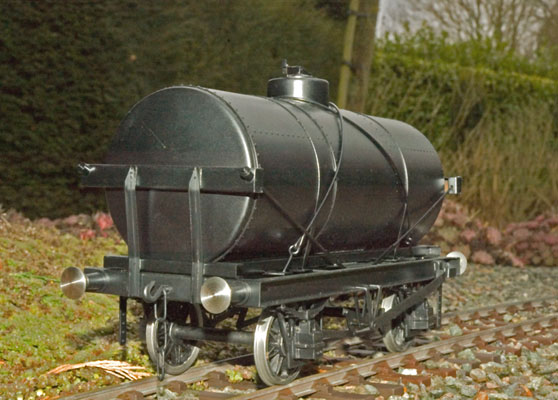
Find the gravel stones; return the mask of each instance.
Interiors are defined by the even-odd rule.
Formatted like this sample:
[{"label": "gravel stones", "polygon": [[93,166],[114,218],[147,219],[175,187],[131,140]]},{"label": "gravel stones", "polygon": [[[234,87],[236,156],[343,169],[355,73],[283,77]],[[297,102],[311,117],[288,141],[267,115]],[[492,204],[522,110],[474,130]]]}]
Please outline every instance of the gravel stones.
[{"label": "gravel stones", "polygon": [[[518,340],[507,343],[505,352],[499,345],[493,357],[478,357],[478,351],[474,349],[463,349],[439,358],[426,361],[420,364],[429,371],[445,368],[458,370],[455,376],[432,376],[430,386],[418,385],[410,383],[405,384],[407,392],[401,396],[391,396],[388,400],[403,399],[466,399],[481,400],[502,399],[527,400],[525,399],[558,400],[558,343],[543,345],[531,351]],[[464,276],[446,281],[444,285],[444,311],[454,311],[510,301],[547,296],[558,296],[558,269],[534,267],[519,268],[471,264]],[[509,309],[501,318],[506,322],[517,322],[521,317],[521,312],[517,313]],[[444,333],[457,335],[465,330],[456,324],[451,324],[444,329]]]},{"label": "gravel stones", "polygon": [[453,324],[449,327],[449,334],[452,336],[461,336],[463,333],[462,329],[457,325]]},{"label": "gravel stones", "polygon": [[[518,268],[502,266],[487,266],[470,263],[464,275],[454,279],[447,280],[444,285],[444,311],[462,310],[468,308],[480,307],[486,305],[530,298],[539,298],[545,296],[558,296],[558,268],[550,268],[530,267]],[[514,316],[510,315],[508,319],[512,320]]]},{"label": "gravel stones", "polygon": [[487,376],[486,372],[483,369],[477,368],[470,370],[469,376],[475,381],[479,383],[485,382],[487,380]]}]

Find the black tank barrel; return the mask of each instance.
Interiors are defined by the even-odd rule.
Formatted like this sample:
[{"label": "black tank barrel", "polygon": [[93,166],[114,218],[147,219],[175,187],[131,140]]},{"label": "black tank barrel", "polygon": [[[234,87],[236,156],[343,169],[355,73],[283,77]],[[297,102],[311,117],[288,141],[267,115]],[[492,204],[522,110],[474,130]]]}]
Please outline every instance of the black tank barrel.
[{"label": "black tank barrel", "polygon": [[[305,227],[315,218],[310,232],[327,251],[375,250],[388,247],[419,220],[444,192],[444,179],[439,157],[428,139],[416,129],[402,122],[337,109],[326,105],[327,91],[324,82],[301,73],[283,78],[290,80],[283,85],[278,79],[272,80],[268,98],[187,86],[170,87],[151,94],[135,105],[121,123],[105,160],[106,164],[192,167],[263,168],[263,196],[236,196],[202,192],[201,199],[204,262],[248,260],[288,256],[288,248],[301,237],[300,231],[290,223],[265,194],[269,193],[298,224]],[[188,193],[175,190],[142,189],[137,191],[140,256],[144,258],[174,260],[191,260],[191,247]],[[124,191],[113,187],[106,192],[109,209],[121,236],[127,239]],[[441,206],[440,202],[400,243],[404,246],[415,245],[433,224]],[[332,184],[319,215],[314,216]],[[311,252],[320,252],[315,245]]]}]

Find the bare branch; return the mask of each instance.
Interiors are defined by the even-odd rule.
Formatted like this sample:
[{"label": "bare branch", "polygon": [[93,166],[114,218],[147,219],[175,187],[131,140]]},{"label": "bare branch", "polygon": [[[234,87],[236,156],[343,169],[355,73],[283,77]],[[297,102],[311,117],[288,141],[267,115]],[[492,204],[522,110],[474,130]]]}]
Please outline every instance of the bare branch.
[{"label": "bare branch", "polygon": [[558,17],[558,0],[415,0],[410,2],[409,6],[412,10],[409,18],[424,20],[436,30],[447,32],[450,38],[454,40],[475,40],[490,39],[496,43],[503,44],[510,50],[529,54],[536,48],[544,30],[551,31],[550,27]]}]

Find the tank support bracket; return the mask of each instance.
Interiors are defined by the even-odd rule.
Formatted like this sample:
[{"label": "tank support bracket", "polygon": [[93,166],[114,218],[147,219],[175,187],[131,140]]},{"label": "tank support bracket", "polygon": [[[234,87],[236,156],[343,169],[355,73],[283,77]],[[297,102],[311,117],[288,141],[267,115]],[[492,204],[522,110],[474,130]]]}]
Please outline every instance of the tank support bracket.
[{"label": "tank support bracket", "polygon": [[138,165],[88,164],[83,163],[78,165],[78,170],[81,175],[81,183],[87,187],[112,188],[122,188],[122,183],[133,168],[136,178],[135,187],[142,189],[185,191],[189,190],[189,180],[196,169],[200,183],[200,192],[205,193],[212,193],[242,196],[257,196],[263,194],[263,169],[246,167],[202,167],[192,166]]},{"label": "tank support bracket", "polygon": [[137,166],[131,166],[125,179],[124,187],[125,199],[125,206],[127,227],[128,261],[129,265],[128,274],[128,289],[130,297],[141,297],[140,280],[140,272],[141,266],[140,259],[139,236],[139,231],[137,207],[136,194],[136,190],[138,178]]}]

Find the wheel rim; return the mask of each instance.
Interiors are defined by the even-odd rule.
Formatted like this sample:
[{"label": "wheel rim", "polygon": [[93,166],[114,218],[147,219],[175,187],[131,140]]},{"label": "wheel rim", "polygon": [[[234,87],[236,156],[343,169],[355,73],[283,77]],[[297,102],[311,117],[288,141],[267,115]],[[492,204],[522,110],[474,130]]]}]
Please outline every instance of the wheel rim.
[{"label": "wheel rim", "polygon": [[[184,372],[193,365],[196,360],[199,353],[199,349],[195,344],[195,342],[179,340],[173,340],[169,338],[166,350],[164,355],[165,367],[165,372],[172,375],[176,375]],[[148,319],[146,327],[146,344],[149,356],[156,365],[159,348],[164,345],[164,326],[157,321],[152,314]],[[184,320],[180,323],[188,325],[202,326],[202,322],[201,311],[198,307],[190,306]]]},{"label": "wheel rim", "polygon": [[263,382],[268,385],[277,385],[289,383],[297,377],[300,371],[300,366],[289,369],[287,366],[287,356],[284,349],[283,342],[284,340],[281,334],[278,321],[273,315],[262,315],[256,327],[254,339],[254,357],[258,375]]},{"label": "wheel rim", "polygon": [[[383,336],[383,342],[389,352],[401,352],[406,350],[411,344],[407,340],[405,329],[404,320],[400,318],[398,318],[392,321],[391,329]],[[383,299],[381,307],[385,312],[391,309],[401,301],[396,294],[390,296]]]}]

